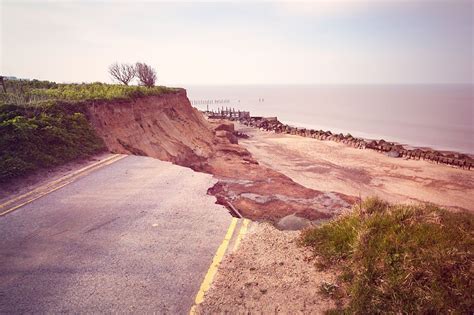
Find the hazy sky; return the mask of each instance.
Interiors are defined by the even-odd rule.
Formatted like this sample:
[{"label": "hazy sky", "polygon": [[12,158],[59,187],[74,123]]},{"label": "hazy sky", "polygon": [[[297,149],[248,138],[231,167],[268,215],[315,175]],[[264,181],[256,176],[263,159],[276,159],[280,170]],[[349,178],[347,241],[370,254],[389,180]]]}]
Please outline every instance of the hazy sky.
[{"label": "hazy sky", "polygon": [[107,71],[108,65],[114,61],[125,62],[145,61],[157,68],[159,83],[175,85],[196,84],[275,84],[348,83],[473,83],[473,1],[455,0],[433,1],[429,0],[367,1],[362,0],[295,2],[250,1],[236,2],[198,2],[38,1],[1,0],[0,73],[19,77],[46,79],[64,82],[110,81]]}]

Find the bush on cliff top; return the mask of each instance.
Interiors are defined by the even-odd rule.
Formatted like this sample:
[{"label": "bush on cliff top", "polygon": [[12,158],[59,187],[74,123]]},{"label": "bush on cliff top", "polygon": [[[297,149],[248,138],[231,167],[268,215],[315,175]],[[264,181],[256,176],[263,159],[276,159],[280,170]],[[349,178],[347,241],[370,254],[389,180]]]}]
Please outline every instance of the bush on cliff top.
[{"label": "bush on cliff top", "polygon": [[49,104],[41,107],[33,106],[0,105],[0,182],[5,182],[41,168],[47,168],[96,153],[104,149],[103,141],[98,137],[89,124],[83,113],[76,111],[72,108],[68,110],[64,105]]},{"label": "bush on cliff top", "polygon": [[433,313],[471,313],[474,309],[472,297],[473,287],[472,271],[474,258],[474,215],[466,212],[455,213],[430,205],[396,205],[387,203],[376,198],[366,199],[361,207],[357,206],[352,213],[342,216],[327,224],[304,231],[301,236],[301,243],[312,248],[322,266],[335,265],[341,269],[340,283],[350,301],[347,307],[342,312],[361,314],[388,313],[414,313],[418,314]]}]

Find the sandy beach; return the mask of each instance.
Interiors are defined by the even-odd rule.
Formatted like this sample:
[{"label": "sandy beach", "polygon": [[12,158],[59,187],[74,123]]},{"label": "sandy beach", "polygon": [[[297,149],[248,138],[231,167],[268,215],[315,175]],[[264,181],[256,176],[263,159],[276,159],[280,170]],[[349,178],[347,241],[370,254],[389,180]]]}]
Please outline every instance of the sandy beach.
[{"label": "sandy beach", "polygon": [[463,209],[474,210],[474,172],[421,160],[408,160],[400,158],[392,158],[371,150],[363,150],[349,147],[341,143],[285,134],[277,134],[261,130],[236,123],[236,129],[249,135],[249,139],[242,139],[238,142],[245,147],[259,163],[282,173],[303,186],[320,191],[341,193],[359,197],[377,196],[392,202],[430,202],[454,209]]}]

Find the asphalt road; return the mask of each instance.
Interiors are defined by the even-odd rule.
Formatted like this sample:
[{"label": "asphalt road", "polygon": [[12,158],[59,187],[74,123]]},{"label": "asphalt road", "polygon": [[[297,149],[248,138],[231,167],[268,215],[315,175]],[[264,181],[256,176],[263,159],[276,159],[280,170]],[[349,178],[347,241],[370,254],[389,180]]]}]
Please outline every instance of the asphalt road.
[{"label": "asphalt road", "polygon": [[101,168],[60,189],[53,192],[0,218],[0,313],[77,313],[148,312],[182,314],[188,313],[205,274],[219,245],[222,241],[232,218],[223,207],[214,204],[214,197],[206,195],[207,188],[212,186],[215,181],[210,175],[200,173],[151,158],[130,156]]}]

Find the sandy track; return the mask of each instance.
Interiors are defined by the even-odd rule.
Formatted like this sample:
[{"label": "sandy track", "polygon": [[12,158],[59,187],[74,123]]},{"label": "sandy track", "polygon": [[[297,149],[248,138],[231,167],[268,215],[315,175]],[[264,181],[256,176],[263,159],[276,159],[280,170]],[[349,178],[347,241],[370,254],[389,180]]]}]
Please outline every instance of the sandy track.
[{"label": "sandy track", "polygon": [[291,135],[271,133],[242,125],[236,124],[237,129],[250,135],[249,139],[240,140],[240,144],[249,150],[257,161],[288,176],[296,182],[310,188],[322,191],[332,191],[350,195],[366,197],[376,195],[393,202],[428,201],[447,207],[474,210],[474,172],[432,163],[427,161],[409,160],[389,157],[371,150],[362,150],[349,147],[343,144],[330,141],[323,141]]}]

